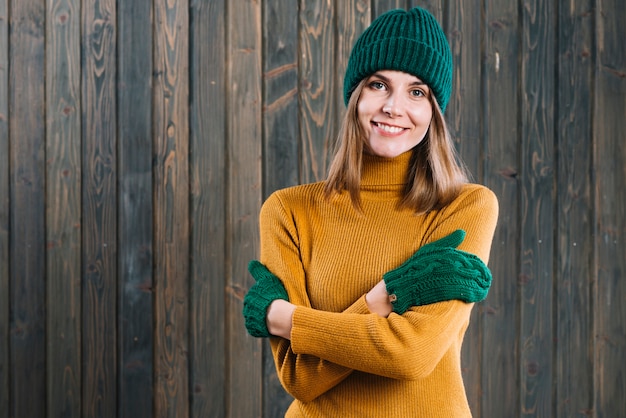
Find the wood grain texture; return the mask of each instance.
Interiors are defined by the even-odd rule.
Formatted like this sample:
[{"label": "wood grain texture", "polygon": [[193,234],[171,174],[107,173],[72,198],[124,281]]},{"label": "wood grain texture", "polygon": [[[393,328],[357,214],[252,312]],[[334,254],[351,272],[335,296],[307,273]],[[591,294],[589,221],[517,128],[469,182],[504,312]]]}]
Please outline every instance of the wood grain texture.
[{"label": "wood grain texture", "polygon": [[389,10],[400,8],[405,9],[409,8],[408,0],[372,0],[371,3],[372,14],[373,18]]},{"label": "wood grain texture", "polygon": [[626,54],[623,41],[626,37],[624,18],[626,14],[626,4],[619,0],[604,0],[597,3],[595,21],[597,31],[596,46],[595,87],[593,133],[594,148],[596,229],[595,234],[595,257],[597,280],[594,291],[594,330],[596,339],[594,343],[594,397],[595,401],[594,414],[599,417],[626,416],[626,386],[625,381],[626,331],[626,285],[623,280],[626,275],[626,149],[624,145],[624,133],[626,126]]},{"label": "wood grain texture", "polygon": [[264,1],[263,41],[264,56],[263,65],[263,129],[264,147],[263,160],[264,198],[278,189],[298,184],[299,162],[299,142],[298,93],[299,89],[298,78],[299,74],[298,59],[298,2],[289,2],[289,7],[281,0]]},{"label": "wood grain texture", "polygon": [[46,235],[47,251],[46,255],[47,339],[47,411],[49,416],[80,417],[81,412],[82,363],[81,358],[81,176],[81,116],[80,3],[76,0],[57,0],[47,3],[46,48],[49,57],[46,67],[46,119],[46,198],[47,202],[46,221]]},{"label": "wood grain texture", "polygon": [[154,39],[153,141],[154,157],[154,230],[155,336],[155,414],[160,417],[183,418],[189,416],[189,254],[189,112],[189,62],[188,53],[189,31],[188,1],[173,2],[161,0],[154,3],[155,22]]},{"label": "wood grain texture", "polygon": [[153,11],[150,2],[140,2],[129,0],[119,0],[117,4],[118,10],[118,83],[117,92],[118,114],[118,224],[119,238],[118,285],[118,317],[117,321],[118,349],[118,418],[149,418],[153,416],[154,358],[153,249],[152,152],[152,49],[145,46],[153,44],[152,33]]},{"label": "wood grain texture", "polygon": [[329,158],[332,159],[336,143],[336,134],[338,133],[346,108],[343,95],[343,82],[351,50],[360,34],[371,24],[372,14],[370,1],[360,0],[335,2],[335,26],[337,31],[335,51],[334,97],[335,103],[334,107],[336,115],[332,136],[329,140]]},{"label": "wood grain texture", "polygon": [[557,217],[555,264],[555,328],[556,336],[554,345],[555,359],[554,370],[555,382],[554,417],[590,416],[593,408],[593,304],[591,291],[594,281],[593,259],[594,255],[594,244],[592,239],[594,228],[593,219],[594,213],[592,196],[593,148],[592,137],[593,93],[593,21],[592,0],[579,0],[574,2],[560,1],[559,6],[558,63],[558,81],[556,145],[558,150],[556,191]]},{"label": "wood grain texture", "polygon": [[484,20],[486,36],[482,76],[484,108],[480,115],[485,143],[484,182],[498,197],[500,209],[499,221],[495,233],[489,264],[493,277],[493,283],[484,305],[483,334],[481,365],[483,370],[480,412],[482,417],[517,416],[519,409],[518,378],[518,318],[519,228],[519,176],[520,166],[518,144],[520,129],[517,123],[519,110],[519,95],[517,87],[519,82],[518,54],[519,50],[518,25],[518,10],[515,2],[502,2],[494,0],[485,3]]},{"label": "wood grain texture", "polygon": [[83,366],[82,415],[89,417],[110,417],[116,415],[117,395],[116,307],[117,293],[117,187],[116,86],[116,12],[114,0],[100,0],[82,5],[83,64],[82,73],[82,140],[83,177],[82,186],[82,255],[83,276],[82,299],[82,354]]},{"label": "wood grain texture", "polygon": [[226,135],[227,101],[225,79],[227,63],[225,54],[226,42],[226,22],[224,18],[227,2],[223,0],[209,2],[195,1],[190,4],[190,63],[190,191],[191,216],[190,313],[190,372],[191,417],[218,417],[227,416],[225,408],[226,370],[225,300],[226,252],[225,248],[227,215],[226,210]]},{"label": "wood grain texture", "polygon": [[[263,3],[263,100],[263,199],[276,190],[298,184],[300,167],[299,148],[298,87],[298,2],[286,2],[279,0],[271,0]],[[263,417],[276,417],[283,416],[293,399],[282,387],[277,375],[268,339],[263,342]]]},{"label": "wood grain texture", "polygon": [[258,217],[262,200],[262,92],[262,57],[261,6],[259,2],[238,0],[229,2],[227,37],[229,41],[227,56],[229,67],[227,83],[228,108],[227,143],[228,166],[226,170],[228,182],[227,258],[229,263],[227,274],[226,304],[227,362],[226,372],[229,379],[226,394],[226,408],[228,416],[239,417],[257,417],[262,415],[263,408],[262,403],[262,341],[251,337],[247,334],[241,313],[244,294],[252,284],[253,280],[247,270],[248,261],[258,256],[259,233],[258,228]]},{"label": "wood grain texture", "polygon": [[9,257],[10,223],[10,201],[9,197],[10,189],[9,142],[9,64],[8,9],[8,0],[0,0],[0,418],[8,418],[10,413],[10,335],[10,282],[9,267],[10,261]]},{"label": "wood grain texture", "polygon": [[9,240],[10,250],[9,284],[10,302],[10,394],[9,417],[45,417],[46,389],[45,270],[45,91],[43,82],[45,75],[45,2],[38,0],[24,0],[10,4],[9,93],[9,130],[11,137],[9,149],[10,185],[10,236]]},{"label": "wood grain texture", "polygon": [[445,114],[449,129],[461,158],[477,182],[482,182],[484,153],[483,144],[481,140],[482,119],[476,117],[476,109],[480,109],[483,104],[481,74],[484,53],[482,46],[484,31],[484,27],[481,15],[483,10],[470,2],[458,3],[454,2],[447,9],[448,14],[445,20],[448,22],[444,29],[447,35],[453,58],[454,71],[451,97],[446,109]]},{"label": "wood grain texture", "polygon": [[555,87],[554,82],[555,48],[555,15],[551,1],[536,0],[525,2],[522,12],[523,33],[521,56],[522,85],[521,100],[521,148],[522,166],[520,183],[522,196],[521,272],[520,376],[521,416],[553,416],[552,382],[553,372],[553,356],[545,355],[553,350],[553,325],[554,247],[554,219],[555,203],[553,199],[554,176],[556,163],[553,136],[555,131],[554,120]]},{"label": "wood grain texture", "polygon": [[301,170],[300,181],[304,183],[319,181],[326,177],[328,165],[336,132],[335,93],[337,89],[334,76],[335,55],[334,50],[336,34],[334,28],[334,3],[330,0],[300,1],[299,21],[301,30],[299,38],[300,48],[299,66],[300,88],[299,96],[300,106],[300,120],[301,162],[302,166]]}]

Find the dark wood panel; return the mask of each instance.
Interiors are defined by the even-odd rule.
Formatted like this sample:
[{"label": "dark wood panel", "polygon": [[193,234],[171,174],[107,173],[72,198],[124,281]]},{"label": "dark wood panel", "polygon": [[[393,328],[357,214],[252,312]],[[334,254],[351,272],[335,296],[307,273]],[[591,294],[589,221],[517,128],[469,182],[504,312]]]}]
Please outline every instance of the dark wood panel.
[{"label": "dark wood panel", "polygon": [[278,189],[298,184],[299,161],[298,76],[298,4],[292,1],[289,6],[280,0],[264,1],[263,26],[264,53],[263,60],[263,129],[264,147],[263,162],[264,198]]},{"label": "dark wood panel", "polygon": [[226,65],[225,48],[226,42],[224,17],[226,0],[208,2],[192,1],[190,12],[190,55],[191,61],[190,100],[190,147],[191,261],[190,306],[191,310],[190,355],[190,372],[191,417],[218,417],[227,416],[225,408],[226,388],[225,316],[226,234],[226,156],[225,145],[227,101],[225,79]]},{"label": "dark wood panel", "polygon": [[372,11],[373,17],[378,16],[386,11],[399,8],[407,9],[409,7],[408,0],[372,0]]},{"label": "dark wood panel", "polygon": [[594,412],[598,417],[626,416],[626,385],[624,385],[626,349],[626,288],[624,281],[626,274],[626,180],[624,168],[626,164],[626,148],[623,143],[626,120],[626,54],[623,41],[626,37],[624,18],[626,14],[626,3],[620,0],[606,0],[597,3],[595,24],[597,29],[596,47],[597,61],[594,69],[596,77],[593,120],[594,132],[594,148],[596,229],[595,234],[597,280],[595,288],[594,330],[595,334],[594,365],[595,369],[594,390],[595,405]]},{"label": "dark wood panel", "polygon": [[483,417],[517,416],[519,411],[518,376],[518,303],[517,299],[519,263],[519,191],[518,174],[520,169],[519,162],[518,140],[520,128],[517,123],[519,108],[519,96],[517,88],[519,81],[518,57],[519,49],[518,7],[516,3],[493,0],[485,3],[485,46],[482,76],[484,107],[480,115],[485,143],[484,182],[498,197],[500,209],[498,225],[496,229],[489,263],[493,276],[493,285],[483,306],[484,311],[481,365],[484,369],[482,373],[482,397],[480,412]]},{"label": "dark wood panel", "polygon": [[152,49],[145,46],[152,45],[152,25],[153,11],[150,2],[139,2],[131,0],[119,0],[117,4],[118,10],[118,87],[117,92],[118,114],[118,223],[119,227],[118,308],[117,332],[118,338],[118,418],[148,418],[153,416],[154,333],[153,278],[153,238],[152,171]]},{"label": "dark wood panel", "polygon": [[9,147],[10,187],[10,265],[9,269],[10,309],[10,399],[9,417],[34,417],[45,416],[46,390],[45,263],[45,92],[43,83],[45,72],[45,2],[38,0],[23,0],[11,3],[9,20],[10,24],[9,73],[9,131],[12,139]]},{"label": "dark wood panel", "polygon": [[[299,160],[298,73],[298,2],[285,2],[281,0],[271,0],[263,3],[263,134],[263,198],[268,197],[275,190],[298,184]],[[263,417],[282,417],[293,399],[282,387],[278,379],[268,339],[263,344]]]},{"label": "dark wood panel", "polygon": [[242,0],[229,2],[229,10],[240,10],[240,13],[229,13],[227,35],[230,40],[226,58],[230,64],[227,94],[229,98],[228,108],[227,143],[228,166],[226,170],[228,181],[228,192],[227,258],[229,262],[226,306],[227,358],[226,372],[229,379],[227,391],[226,409],[230,417],[254,417],[262,414],[262,384],[263,380],[262,365],[262,340],[250,337],[245,330],[242,313],[243,296],[253,281],[247,270],[247,265],[250,260],[258,257],[258,216],[262,200],[262,132],[261,128],[262,112],[262,55],[261,6],[259,2],[250,3]]},{"label": "dark wood panel", "polygon": [[10,227],[9,223],[10,215],[10,201],[9,197],[10,183],[9,148],[9,82],[8,64],[9,60],[8,13],[8,0],[0,0],[0,418],[8,418],[10,413],[9,405],[10,401],[9,389],[10,385],[10,323],[10,298],[9,253]]},{"label": "dark wood panel", "polygon": [[[345,106],[343,94],[343,81],[351,50],[358,37],[368,27],[371,22],[371,8],[369,0],[354,0],[352,1],[335,2],[335,25],[337,32],[335,43],[335,49],[334,76],[335,80],[332,91],[328,91],[334,95],[335,104],[334,107],[336,115],[334,119],[335,124],[332,131],[328,146],[328,160],[332,159],[334,149],[336,142],[336,135],[338,131],[345,112]],[[326,171],[321,179],[326,179]]]},{"label": "dark wood panel", "polygon": [[160,417],[183,418],[189,416],[189,243],[189,111],[188,107],[189,95],[188,54],[189,30],[188,1],[173,2],[161,0],[154,3],[155,20],[154,37],[154,88],[153,92],[154,206],[154,249],[155,319],[155,415]]},{"label": "dark wood panel", "polygon": [[591,177],[593,170],[592,116],[593,64],[591,52],[593,48],[593,22],[592,1],[588,0],[560,1],[559,8],[558,61],[556,65],[559,74],[558,81],[556,142],[558,151],[556,193],[557,212],[555,265],[556,295],[555,301],[556,325],[554,377],[555,381],[554,416],[564,418],[591,414],[593,407],[593,305],[590,291],[593,285],[593,259],[594,247],[592,238],[594,227]]},{"label": "dark wood panel", "polygon": [[299,15],[300,27],[299,44],[300,42],[299,72],[300,131],[299,135],[302,163],[300,182],[305,183],[323,180],[326,176],[328,164],[336,131],[335,126],[336,122],[335,95],[340,93],[334,79],[335,49],[334,10],[332,2],[323,0],[301,2]]},{"label": "dark wood panel", "polygon": [[520,153],[522,161],[521,181],[522,205],[521,220],[522,226],[521,243],[522,247],[521,260],[520,366],[521,415],[526,416],[553,416],[552,380],[554,367],[551,353],[554,339],[553,330],[554,242],[554,209],[553,190],[555,166],[554,145],[554,113],[555,93],[554,78],[555,56],[555,15],[551,1],[536,0],[527,3],[523,9],[522,20],[523,37],[521,55],[522,60],[521,123]]},{"label": "dark wood panel", "polygon": [[481,74],[484,52],[482,48],[484,26],[481,17],[482,9],[465,1],[464,3],[452,3],[448,9],[447,24],[444,29],[447,35],[453,56],[453,63],[454,67],[452,93],[445,114],[449,129],[461,158],[467,166],[476,182],[482,182],[482,176],[484,151],[481,139],[481,120],[477,115],[477,110],[482,108],[483,103],[481,78]]},{"label": "dark wood panel", "polygon": [[46,149],[47,168],[46,173],[46,234],[47,252],[46,256],[47,332],[47,372],[48,416],[81,417],[82,364],[81,359],[81,188],[81,126],[80,53],[80,3],[75,0],[57,0],[48,3],[46,33],[47,66],[46,71],[46,95],[47,134]]},{"label": "dark wood panel", "polygon": [[[483,103],[481,77],[481,66],[484,55],[482,49],[483,40],[482,9],[471,2],[453,2],[447,9],[446,25],[444,29],[448,37],[453,57],[454,67],[452,93],[445,114],[449,129],[461,158],[471,173],[475,182],[483,183],[483,163],[484,155],[481,119],[477,117],[476,109],[481,109]],[[469,403],[473,414],[480,417],[482,368],[480,359],[483,351],[482,340],[482,320],[485,314],[484,304],[477,304],[474,308],[463,346],[462,355],[463,376]]]},{"label": "dark wood panel", "polygon": [[83,254],[82,323],[83,342],[82,346],[83,384],[82,396],[83,416],[104,418],[116,415],[117,393],[116,319],[117,281],[117,220],[116,95],[116,12],[114,0],[100,0],[82,5],[83,62],[82,79],[83,110],[82,115],[82,156],[83,160],[82,203],[82,250]]}]

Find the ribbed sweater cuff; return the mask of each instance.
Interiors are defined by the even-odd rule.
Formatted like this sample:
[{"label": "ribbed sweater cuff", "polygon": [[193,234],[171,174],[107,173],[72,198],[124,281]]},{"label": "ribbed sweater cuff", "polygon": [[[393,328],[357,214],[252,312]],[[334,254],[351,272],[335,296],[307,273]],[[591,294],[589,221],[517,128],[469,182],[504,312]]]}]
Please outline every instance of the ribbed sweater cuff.
[{"label": "ribbed sweater cuff", "polygon": [[364,314],[369,314],[371,313],[367,305],[366,299],[366,295],[365,294],[343,312],[345,313]]},{"label": "ribbed sweater cuff", "polygon": [[[337,313],[315,310],[311,308],[301,307],[297,307],[292,318],[291,343],[291,347],[294,353],[299,354],[309,354],[327,359],[327,353],[333,353],[344,351],[346,346],[359,346],[358,338],[352,332],[345,332],[346,328],[351,329],[349,325],[344,325],[351,322],[350,317],[358,314],[352,313],[345,315],[343,327],[337,327]],[[355,341],[350,341],[351,338],[355,338]]]}]

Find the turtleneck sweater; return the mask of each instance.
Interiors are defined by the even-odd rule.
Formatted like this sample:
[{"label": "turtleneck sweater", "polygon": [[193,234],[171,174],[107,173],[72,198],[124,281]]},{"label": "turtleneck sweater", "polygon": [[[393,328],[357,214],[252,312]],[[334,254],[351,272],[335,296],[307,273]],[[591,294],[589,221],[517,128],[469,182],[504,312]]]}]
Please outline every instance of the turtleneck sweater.
[{"label": "turtleneck sweater", "polygon": [[291,340],[272,336],[270,342],[279,378],[285,390],[295,398],[286,414],[287,418],[306,417],[403,417],[471,417],[461,372],[461,348],[473,305],[455,300],[414,307],[402,315],[391,313],[386,319],[369,311],[364,296],[381,279],[384,273],[399,266],[423,245],[444,237],[458,229],[466,230],[466,237],[459,249],[477,255],[487,264],[498,213],[496,196],[486,187],[475,184],[465,184],[458,197],[443,208],[419,215],[399,205],[405,183],[410,156],[408,151],[394,159],[364,155],[360,192],[362,212],[355,210],[347,192],[336,194],[327,199],[324,195],[324,182],[295,186],[274,192],[263,204],[260,216],[261,248],[260,261],[283,282],[291,302],[297,306],[294,312]]}]

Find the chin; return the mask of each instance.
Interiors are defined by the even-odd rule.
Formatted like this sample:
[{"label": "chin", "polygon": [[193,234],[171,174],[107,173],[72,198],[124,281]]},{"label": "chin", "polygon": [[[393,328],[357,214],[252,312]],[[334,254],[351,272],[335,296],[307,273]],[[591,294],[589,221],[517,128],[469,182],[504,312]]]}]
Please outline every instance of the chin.
[{"label": "chin", "polygon": [[400,152],[392,151],[383,151],[379,152],[372,152],[372,154],[379,157],[388,158],[394,158],[404,153],[404,151]]},{"label": "chin", "polygon": [[370,147],[368,147],[368,153],[377,156],[387,158],[394,158],[408,151],[410,149],[389,149],[385,148],[381,149],[373,149]]}]

